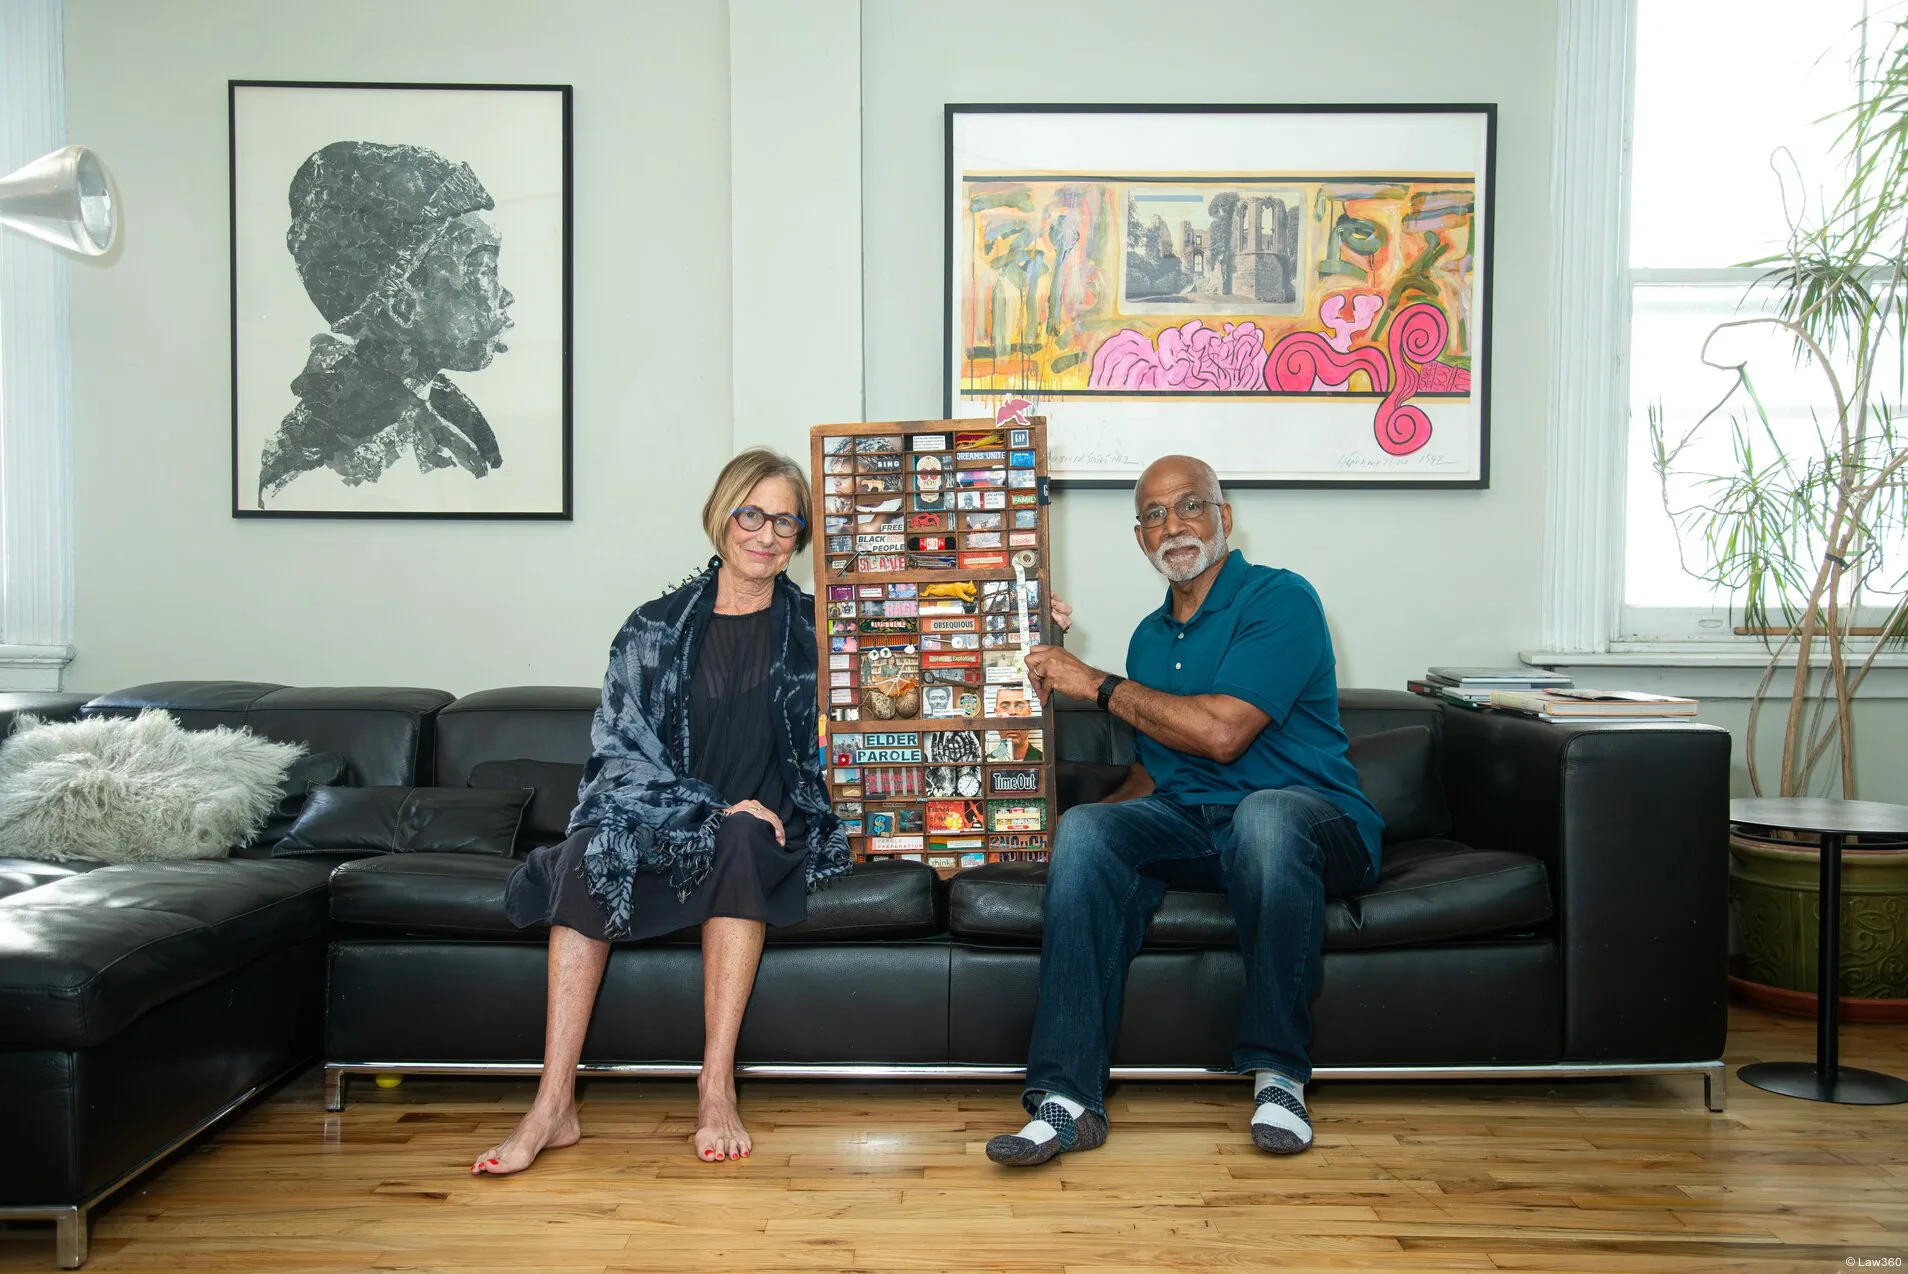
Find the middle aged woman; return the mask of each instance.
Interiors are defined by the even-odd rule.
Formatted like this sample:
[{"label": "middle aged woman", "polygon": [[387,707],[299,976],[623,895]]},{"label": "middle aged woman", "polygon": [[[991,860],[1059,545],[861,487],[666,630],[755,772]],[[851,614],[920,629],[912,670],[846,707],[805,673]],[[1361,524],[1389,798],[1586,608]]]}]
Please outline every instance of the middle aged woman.
[{"label": "middle aged woman", "polygon": [[793,460],[756,448],[728,462],[703,509],[703,525],[719,555],[687,583],[640,607],[618,631],[592,729],[592,748],[566,841],[534,852],[509,879],[506,911],[518,926],[550,925],[545,1061],[537,1097],[510,1137],[472,1164],[476,1174],[507,1174],[527,1169],[541,1151],[571,1145],[581,1137],[574,1099],[575,1070],[611,945],[700,927],[706,1027],[694,1148],[704,1162],[747,1157],[752,1143],[737,1111],[734,1075],[736,1041],[769,926],[785,927],[806,917],[806,892],[852,868],[847,842],[828,802],[817,735],[817,651],[812,600],[783,573],[811,536],[807,482]]}]

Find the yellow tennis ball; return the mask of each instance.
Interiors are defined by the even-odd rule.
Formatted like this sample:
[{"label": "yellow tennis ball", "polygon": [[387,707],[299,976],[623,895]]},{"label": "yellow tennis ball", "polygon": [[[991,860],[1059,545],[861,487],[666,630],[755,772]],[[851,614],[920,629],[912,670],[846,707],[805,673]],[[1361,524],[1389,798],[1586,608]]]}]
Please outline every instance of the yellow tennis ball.
[{"label": "yellow tennis ball", "polygon": [[398,1074],[378,1074],[375,1078],[376,1086],[381,1089],[389,1090],[398,1088],[403,1081],[403,1076]]}]

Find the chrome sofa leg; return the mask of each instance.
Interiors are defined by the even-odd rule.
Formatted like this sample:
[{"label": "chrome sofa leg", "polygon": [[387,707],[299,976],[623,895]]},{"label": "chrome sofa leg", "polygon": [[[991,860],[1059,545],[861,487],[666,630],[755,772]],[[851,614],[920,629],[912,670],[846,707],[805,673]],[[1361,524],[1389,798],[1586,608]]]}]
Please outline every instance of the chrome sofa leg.
[{"label": "chrome sofa leg", "polygon": [[1703,1071],[1704,1097],[1706,1109],[1711,1112],[1721,1112],[1725,1110],[1726,1100],[1726,1067],[1720,1064]]},{"label": "chrome sofa leg", "polygon": [[60,1209],[56,1214],[56,1251],[57,1263],[61,1269],[75,1269],[84,1264],[88,1256],[88,1238],[89,1220],[87,1212],[78,1206]]},{"label": "chrome sofa leg", "polygon": [[346,1073],[341,1069],[337,1069],[327,1066],[324,1071],[323,1088],[323,1099],[324,1109],[331,1112],[341,1111],[344,1106],[344,1088]]}]

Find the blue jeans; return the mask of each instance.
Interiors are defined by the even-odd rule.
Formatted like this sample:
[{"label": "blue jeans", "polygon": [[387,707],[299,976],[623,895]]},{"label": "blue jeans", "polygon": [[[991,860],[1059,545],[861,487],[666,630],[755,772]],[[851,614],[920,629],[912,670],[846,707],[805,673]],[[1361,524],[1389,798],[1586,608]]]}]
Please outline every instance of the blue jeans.
[{"label": "blue jeans", "polygon": [[1235,806],[1184,806],[1161,796],[1073,807],[1059,821],[1045,892],[1039,994],[1022,1103],[1032,1112],[1040,1092],[1066,1096],[1102,1116],[1111,1045],[1117,1036],[1128,966],[1171,883],[1226,891],[1245,963],[1246,995],[1231,1063],[1237,1072],[1274,1069],[1301,1083],[1310,1078],[1311,1000],[1320,985],[1326,900],[1358,891],[1376,876],[1375,865],[1353,820],[1316,792],[1293,788],[1255,792]]}]

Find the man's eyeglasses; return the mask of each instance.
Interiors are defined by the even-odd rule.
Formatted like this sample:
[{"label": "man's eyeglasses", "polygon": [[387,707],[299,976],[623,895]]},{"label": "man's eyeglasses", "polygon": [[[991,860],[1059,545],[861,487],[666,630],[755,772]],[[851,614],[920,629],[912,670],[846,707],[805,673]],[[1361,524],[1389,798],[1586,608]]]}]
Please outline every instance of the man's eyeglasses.
[{"label": "man's eyeglasses", "polygon": [[766,522],[772,522],[775,535],[782,539],[795,539],[807,525],[802,518],[792,514],[777,514],[772,517],[759,507],[748,504],[732,510],[730,516],[743,530],[751,532],[760,530]]},{"label": "man's eyeglasses", "polygon": [[[1192,522],[1201,519],[1208,508],[1213,507],[1217,502],[1190,495],[1183,497],[1170,506],[1170,511],[1176,514],[1182,522]],[[1164,525],[1169,512],[1169,506],[1155,504],[1148,506],[1140,512],[1137,519],[1143,528],[1153,529]]]}]

